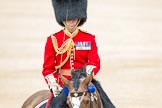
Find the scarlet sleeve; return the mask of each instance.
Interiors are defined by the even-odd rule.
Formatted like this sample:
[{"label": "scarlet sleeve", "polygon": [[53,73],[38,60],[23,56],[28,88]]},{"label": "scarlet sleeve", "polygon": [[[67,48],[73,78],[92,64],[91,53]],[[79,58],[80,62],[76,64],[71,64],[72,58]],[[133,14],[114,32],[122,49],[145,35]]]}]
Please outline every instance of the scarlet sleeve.
[{"label": "scarlet sleeve", "polygon": [[97,67],[95,68],[94,69],[94,75],[96,75],[100,69],[100,59],[98,53],[98,48],[96,44],[95,37],[96,36],[93,36],[91,44],[91,49],[88,54],[88,65],[93,65]]},{"label": "scarlet sleeve", "polygon": [[55,72],[55,54],[54,47],[53,46],[51,37],[48,37],[46,42],[44,54],[44,60],[43,69],[42,73],[44,77],[47,75],[52,73]]}]

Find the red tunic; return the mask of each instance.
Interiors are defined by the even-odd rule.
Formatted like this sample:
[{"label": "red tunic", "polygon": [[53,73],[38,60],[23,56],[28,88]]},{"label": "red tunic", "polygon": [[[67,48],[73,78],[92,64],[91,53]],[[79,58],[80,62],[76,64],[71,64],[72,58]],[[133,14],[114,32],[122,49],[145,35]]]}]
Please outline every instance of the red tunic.
[{"label": "red tunic", "polygon": [[[89,65],[93,65],[97,67],[95,68],[94,69],[94,75],[96,75],[100,68],[100,59],[98,55],[98,49],[96,45],[95,38],[96,37],[88,33],[82,32],[84,31],[79,30],[77,34],[72,38],[75,44],[75,58],[73,61],[73,68],[75,69],[82,68],[85,64]],[[59,65],[60,63],[61,54],[56,56],[56,52],[52,43],[52,40],[50,35],[47,39],[46,46],[45,45],[44,60],[43,69],[42,73],[44,77],[49,74],[54,73],[54,76],[57,80],[58,78],[58,74],[56,68],[55,70],[55,66]],[[61,46],[66,39],[71,38],[65,34],[63,29],[60,31],[52,35],[53,37],[54,35],[56,39],[58,44],[58,48]],[[71,66],[70,57],[67,62],[60,68],[62,69],[71,69]],[[62,60],[64,60],[66,58],[67,54],[65,52],[62,56]]]}]

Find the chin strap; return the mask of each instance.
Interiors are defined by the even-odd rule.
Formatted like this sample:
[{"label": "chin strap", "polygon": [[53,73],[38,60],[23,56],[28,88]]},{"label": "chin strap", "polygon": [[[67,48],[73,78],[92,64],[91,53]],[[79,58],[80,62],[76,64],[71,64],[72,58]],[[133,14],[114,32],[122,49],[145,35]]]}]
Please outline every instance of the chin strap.
[{"label": "chin strap", "polygon": [[[58,48],[58,44],[56,39],[55,36],[51,36],[52,41],[54,48],[56,52],[56,56],[60,54],[63,55],[61,54],[67,53],[67,56],[66,57],[59,65],[55,66],[55,68],[56,70],[62,67],[68,60],[70,56],[71,52],[72,51],[76,51],[74,49],[75,44],[73,40],[72,39],[72,38],[67,39],[61,46],[62,47]],[[75,57],[75,52],[74,53],[74,59]]]}]

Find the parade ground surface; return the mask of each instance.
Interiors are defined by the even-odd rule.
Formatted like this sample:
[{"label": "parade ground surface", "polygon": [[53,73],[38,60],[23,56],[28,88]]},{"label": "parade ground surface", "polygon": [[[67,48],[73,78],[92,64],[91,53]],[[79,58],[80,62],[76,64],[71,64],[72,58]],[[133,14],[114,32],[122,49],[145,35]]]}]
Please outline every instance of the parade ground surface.
[{"label": "parade ground surface", "polygon": [[[117,108],[160,108],[162,105],[162,32],[162,0],[88,0],[88,17],[87,21],[80,29],[84,30],[96,36],[96,39],[99,50],[98,50],[101,60],[101,69],[95,78],[97,78],[101,83],[104,89]],[[26,0],[13,0],[9,1],[5,0],[1,0],[0,3],[0,73],[0,108],[20,108],[23,103],[30,95],[39,90],[48,89],[48,88],[41,73],[42,69],[44,48],[47,36],[58,31],[62,28],[56,23],[53,9],[51,4],[51,0]]]}]

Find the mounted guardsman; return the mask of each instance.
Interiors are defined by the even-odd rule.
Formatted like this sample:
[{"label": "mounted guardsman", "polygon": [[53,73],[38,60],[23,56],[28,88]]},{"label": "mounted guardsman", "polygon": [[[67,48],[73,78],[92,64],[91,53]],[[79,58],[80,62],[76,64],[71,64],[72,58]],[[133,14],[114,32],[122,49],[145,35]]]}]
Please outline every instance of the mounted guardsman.
[{"label": "mounted guardsman", "polygon": [[58,32],[53,34],[48,37],[47,36],[47,41],[45,46],[44,59],[43,69],[42,73],[51,91],[51,95],[49,99],[49,103],[45,106],[48,107],[49,104],[53,97],[57,97],[62,89],[62,85],[63,85],[61,80],[59,77],[59,73],[68,79],[72,78],[71,77],[71,70],[73,69],[77,69],[81,68],[85,65],[87,65],[86,68],[87,75],[93,72],[94,76],[97,74],[100,68],[100,59],[98,54],[98,50],[95,39],[95,36],[89,33],[84,32],[78,28],[78,27],[82,25],[86,22],[87,18],[87,0],[52,0],[52,4],[54,8],[55,15],[57,23],[63,27],[63,29]]}]

